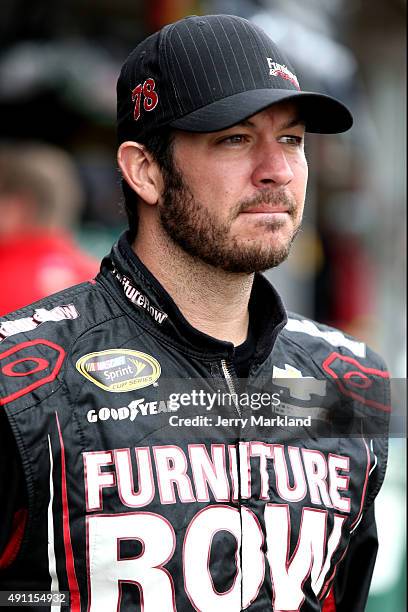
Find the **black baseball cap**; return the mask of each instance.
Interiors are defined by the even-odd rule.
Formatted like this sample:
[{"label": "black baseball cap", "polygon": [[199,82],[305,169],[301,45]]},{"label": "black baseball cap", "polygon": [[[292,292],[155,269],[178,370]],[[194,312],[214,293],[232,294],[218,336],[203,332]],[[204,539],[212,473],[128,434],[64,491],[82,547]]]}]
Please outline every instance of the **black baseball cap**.
[{"label": "black baseball cap", "polygon": [[347,131],[353,123],[352,115],[345,105],[333,97],[315,92],[302,91],[293,68],[284,54],[262,29],[244,18],[224,15],[189,16],[164,27],[141,42],[128,57],[123,66],[117,84],[117,123],[119,143],[129,140],[142,141],[154,131],[165,126],[193,132],[213,132],[231,127],[273,104],[285,100],[295,100],[307,132],[336,133]]}]

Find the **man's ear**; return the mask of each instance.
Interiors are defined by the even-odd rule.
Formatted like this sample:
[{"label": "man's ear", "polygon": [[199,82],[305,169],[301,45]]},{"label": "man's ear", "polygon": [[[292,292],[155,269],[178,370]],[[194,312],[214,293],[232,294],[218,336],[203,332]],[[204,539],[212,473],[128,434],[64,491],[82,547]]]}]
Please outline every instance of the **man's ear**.
[{"label": "man's ear", "polygon": [[119,146],[117,160],[123,177],[129,185],[139,196],[143,200],[150,205],[156,204],[162,191],[162,181],[161,174],[157,165],[150,154],[142,144],[131,141],[126,141]]}]

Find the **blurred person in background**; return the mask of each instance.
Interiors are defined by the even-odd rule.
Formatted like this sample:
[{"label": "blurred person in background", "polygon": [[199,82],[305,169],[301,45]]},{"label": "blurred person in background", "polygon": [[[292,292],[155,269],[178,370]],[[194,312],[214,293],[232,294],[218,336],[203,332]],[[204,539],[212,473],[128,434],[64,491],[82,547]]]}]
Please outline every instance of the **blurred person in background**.
[{"label": "blurred person in background", "polygon": [[73,229],[79,218],[83,202],[83,191],[74,165],[68,154],[55,146],[33,142],[10,143],[0,144],[0,274],[3,289],[0,294],[0,316],[65,288],[93,278],[99,269],[97,261],[80,249],[73,239]]}]

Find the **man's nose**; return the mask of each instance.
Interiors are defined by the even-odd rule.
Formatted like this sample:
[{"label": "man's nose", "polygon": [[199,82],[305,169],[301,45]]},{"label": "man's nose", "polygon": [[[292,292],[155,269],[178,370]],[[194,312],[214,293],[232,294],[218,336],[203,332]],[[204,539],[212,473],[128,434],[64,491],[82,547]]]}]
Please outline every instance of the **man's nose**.
[{"label": "man's nose", "polygon": [[282,145],[278,142],[274,141],[263,144],[257,151],[256,165],[253,172],[252,179],[255,186],[259,188],[275,184],[277,186],[284,186],[291,182],[294,176],[291,166],[283,149]]}]

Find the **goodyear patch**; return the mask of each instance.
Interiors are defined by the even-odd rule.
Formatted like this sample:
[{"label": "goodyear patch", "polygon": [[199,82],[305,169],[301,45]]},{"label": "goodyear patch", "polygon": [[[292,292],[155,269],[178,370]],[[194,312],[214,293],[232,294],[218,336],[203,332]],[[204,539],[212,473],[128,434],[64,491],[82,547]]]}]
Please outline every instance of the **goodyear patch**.
[{"label": "goodyear patch", "polygon": [[86,378],[99,387],[109,392],[126,392],[146,387],[151,385],[160,377],[161,371],[160,363],[152,356],[139,351],[128,349],[109,349],[101,351],[90,353],[83,356],[76,362],[76,369]]}]

